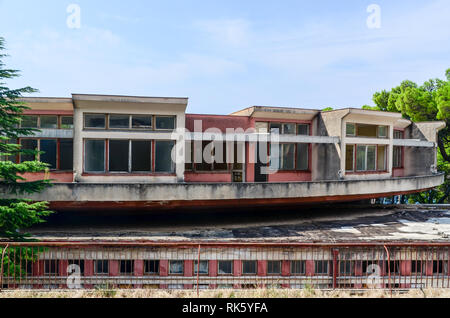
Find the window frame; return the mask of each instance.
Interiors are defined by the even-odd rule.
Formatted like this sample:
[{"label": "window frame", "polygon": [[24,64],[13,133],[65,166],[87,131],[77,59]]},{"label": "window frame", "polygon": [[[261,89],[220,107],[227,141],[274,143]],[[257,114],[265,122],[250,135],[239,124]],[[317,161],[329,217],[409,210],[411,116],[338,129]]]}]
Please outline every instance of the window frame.
[{"label": "window frame", "polygon": [[[234,261],[232,260],[218,260],[217,263],[217,272],[219,276],[233,276],[234,272]],[[220,263],[223,262],[230,262],[231,266],[231,270],[230,273],[220,273]]]},{"label": "window frame", "polygon": [[[177,129],[177,116],[175,115],[153,115],[154,120],[153,125],[153,130],[158,131],[173,131]],[[157,128],[157,119],[159,118],[172,118],[173,120],[174,128],[170,129],[165,129]]]},{"label": "window frame", "polygon": [[[209,275],[210,265],[210,264],[209,260],[200,260],[200,264],[206,262],[206,264],[207,268],[206,273],[200,272],[198,275],[202,276],[206,276]],[[194,260],[193,263],[193,275],[197,275],[198,265],[196,265],[196,263],[198,264],[198,260]],[[201,264],[200,267],[201,269]]]},{"label": "window frame", "polygon": [[[83,138],[83,172],[87,174],[105,174],[108,170],[107,164],[108,162],[108,148],[107,139],[106,139],[85,138],[84,140]],[[88,141],[103,141],[104,145],[104,163],[103,161],[104,170],[102,171],[88,171],[86,168],[86,162],[87,164],[86,155],[86,145]]]},{"label": "window frame", "polygon": [[[100,276],[108,276],[110,272],[110,267],[109,260],[103,259],[97,259],[95,260],[94,261],[94,274]],[[100,273],[97,269],[98,269],[97,264],[98,266],[98,262],[106,262],[107,266],[107,270],[106,274],[105,272]],[[104,267],[102,264],[102,269],[104,272]]]},{"label": "window frame", "polygon": [[[169,275],[178,276],[183,276],[184,274],[185,269],[185,265],[183,260],[169,260],[169,268],[168,273]],[[174,262],[180,262],[181,264],[181,273],[172,273],[172,271],[171,264]]]},{"label": "window frame", "polygon": [[[257,275],[258,271],[258,261],[254,260],[242,260],[242,274],[245,275]],[[253,262],[255,265],[255,272],[246,272],[244,271],[245,263],[247,263],[248,262]]]},{"label": "window frame", "polygon": [[[290,272],[291,276],[305,276],[306,274],[306,261],[304,260],[294,260],[290,261]],[[300,272],[298,273],[293,270],[294,267],[297,262],[299,262],[301,265],[302,272]]]},{"label": "window frame", "polygon": [[[102,113],[83,113],[83,129],[86,130],[108,130],[109,121],[109,117],[108,114]],[[105,126],[103,127],[87,127],[86,124],[86,115],[91,115],[104,116],[105,118]]]},{"label": "window frame", "polygon": [[[282,273],[282,261],[280,260],[267,260],[267,275],[274,276],[281,275]],[[277,263],[279,264],[279,271],[277,272],[269,272],[270,264],[274,264]],[[272,268],[273,270],[273,265]]]},{"label": "window frame", "polygon": [[[160,260],[152,259],[153,260],[147,259],[145,260],[144,261],[144,275],[151,276],[158,276],[160,273]],[[148,263],[153,262],[155,264],[157,264],[157,270],[156,272],[152,272],[146,271],[146,264],[150,264]],[[150,268],[150,265],[149,266]]]},{"label": "window frame", "polygon": [[[60,151],[62,141],[72,141],[72,148],[73,146],[73,139],[69,138],[40,138],[42,137],[36,138],[34,138],[31,136],[28,137],[18,138],[17,141],[19,145],[21,145],[23,140],[35,140],[37,144],[36,150],[41,152],[41,141],[44,140],[51,140],[56,141],[56,167],[54,168],[49,168],[49,171],[54,172],[73,172],[73,152],[72,155],[72,170],[61,170],[61,149]],[[15,157],[15,161],[19,163],[22,161],[22,154],[18,153]],[[41,159],[41,155],[39,152],[36,156],[35,160],[40,161]]]},{"label": "window frame", "polygon": [[[383,173],[387,173],[388,171],[389,149],[388,145],[380,144],[356,144],[348,143],[345,150],[347,153],[347,147],[352,146],[353,148],[353,170],[347,170],[347,163],[346,166],[346,173],[353,174],[366,174]],[[357,155],[358,147],[366,147],[365,154],[365,170],[357,170]],[[375,170],[367,170],[367,166],[368,148],[371,147],[375,147]],[[386,147],[385,154],[385,170],[379,170],[378,160],[378,155],[379,147]],[[346,160],[347,162],[347,157]]]}]

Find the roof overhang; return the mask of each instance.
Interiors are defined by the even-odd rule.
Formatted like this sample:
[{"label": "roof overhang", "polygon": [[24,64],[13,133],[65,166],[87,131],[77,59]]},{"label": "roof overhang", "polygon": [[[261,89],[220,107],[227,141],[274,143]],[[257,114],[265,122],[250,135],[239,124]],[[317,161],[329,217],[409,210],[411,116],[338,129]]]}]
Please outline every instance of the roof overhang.
[{"label": "roof overhang", "polygon": [[281,107],[259,106],[255,106],[230,114],[236,116],[246,116],[254,118],[271,119],[284,119],[307,120],[311,120],[321,112],[319,110],[305,109],[295,108]]}]

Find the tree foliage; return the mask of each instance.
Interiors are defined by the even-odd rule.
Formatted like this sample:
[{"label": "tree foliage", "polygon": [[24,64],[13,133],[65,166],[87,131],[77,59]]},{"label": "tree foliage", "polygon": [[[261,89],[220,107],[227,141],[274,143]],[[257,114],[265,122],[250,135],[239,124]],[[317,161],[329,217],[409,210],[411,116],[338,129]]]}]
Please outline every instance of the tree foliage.
[{"label": "tree foliage", "polygon": [[389,91],[384,90],[373,95],[373,100],[376,106],[371,108],[382,111],[401,112],[404,117],[415,122],[440,120],[445,121],[446,127],[438,133],[438,145],[439,149],[438,158],[438,169],[446,173],[446,180],[444,184],[436,190],[432,190],[421,194],[411,196],[411,200],[415,202],[428,203],[440,203],[449,202],[450,192],[450,120],[450,68],[445,73],[447,80],[437,79],[430,79],[420,86],[413,82],[408,80],[404,81],[398,86],[393,88]]},{"label": "tree foliage", "polygon": [[0,37],[0,184],[1,188],[0,197],[0,237],[12,240],[23,240],[30,236],[18,231],[22,229],[26,229],[34,224],[44,222],[43,218],[53,213],[48,208],[47,202],[34,202],[30,200],[15,198],[19,195],[25,195],[39,192],[51,185],[49,180],[28,181],[22,176],[26,173],[42,172],[47,169],[49,165],[36,161],[17,163],[12,160],[20,154],[37,156],[38,152],[34,150],[24,150],[14,142],[19,136],[29,136],[34,134],[35,129],[21,128],[20,124],[24,111],[29,108],[19,100],[24,94],[36,92],[36,90],[30,87],[15,89],[9,89],[6,85],[5,81],[19,76],[19,71],[5,68],[2,60],[6,55],[1,53],[4,49],[4,40]]}]

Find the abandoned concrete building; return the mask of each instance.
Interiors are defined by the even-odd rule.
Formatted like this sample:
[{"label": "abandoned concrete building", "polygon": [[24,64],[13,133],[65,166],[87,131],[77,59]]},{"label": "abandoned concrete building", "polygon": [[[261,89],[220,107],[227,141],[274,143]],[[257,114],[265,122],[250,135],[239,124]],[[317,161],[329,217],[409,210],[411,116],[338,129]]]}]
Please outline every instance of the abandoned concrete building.
[{"label": "abandoned concrete building", "polygon": [[[23,98],[30,109],[26,111],[22,126],[41,130],[34,135],[17,140],[23,148],[43,151],[37,159],[50,165],[45,173],[24,175],[28,180],[53,179],[53,186],[30,198],[48,201],[51,209],[60,212],[84,211],[91,215],[119,211],[126,214],[130,211],[146,212],[188,209],[286,207],[308,204],[357,201],[418,192],[434,188],[444,183],[444,175],[437,171],[437,132],[446,126],[443,122],[414,123],[395,113],[347,108],[331,111],[294,108],[255,106],[227,115],[186,114],[188,99],[74,94],[71,98]],[[397,288],[450,287],[450,245],[442,235],[415,229],[417,236],[408,228],[405,235],[390,220],[379,225],[372,220],[366,226],[377,230],[366,235],[365,230],[325,224],[318,235],[307,236],[317,228],[299,227],[289,224],[282,228],[275,227],[268,235],[266,227],[248,229],[249,235],[238,235],[230,230],[208,228],[205,232],[214,237],[189,233],[176,239],[156,233],[146,237],[144,230],[129,238],[129,228],[113,239],[103,237],[97,230],[84,236],[77,230],[63,236],[36,233],[42,243],[0,243],[7,257],[20,263],[22,274],[8,267],[0,288],[92,288],[100,286],[175,289],[279,287],[284,288],[303,288],[309,285],[318,288]],[[21,162],[35,158],[21,156],[11,159]],[[400,222],[407,216],[402,212]],[[446,218],[444,211],[439,217]]]}]

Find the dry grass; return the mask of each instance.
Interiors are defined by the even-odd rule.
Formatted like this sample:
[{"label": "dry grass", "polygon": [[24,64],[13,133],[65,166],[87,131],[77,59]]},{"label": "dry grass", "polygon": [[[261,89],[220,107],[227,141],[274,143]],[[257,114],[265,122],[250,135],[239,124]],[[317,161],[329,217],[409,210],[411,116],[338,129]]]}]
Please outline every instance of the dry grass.
[{"label": "dry grass", "polygon": [[[150,289],[130,290],[119,290],[101,289],[99,290],[87,290],[65,291],[61,290],[45,291],[6,291],[0,292],[0,298],[197,298],[197,292],[190,290],[173,290],[169,291],[165,290]],[[390,292],[385,290],[355,291],[344,291],[340,290],[330,291],[322,291],[310,289],[298,290],[264,289],[257,289],[253,290],[212,290],[200,291],[200,298],[303,298],[391,298]],[[391,297],[398,298],[446,298],[450,297],[450,290],[443,289],[425,290],[418,289],[404,292],[393,292]]]}]

